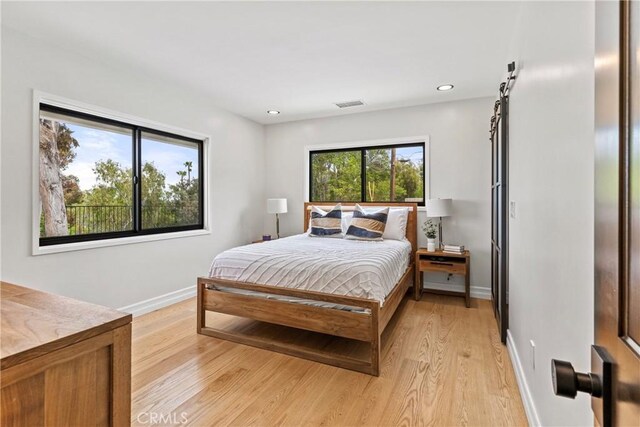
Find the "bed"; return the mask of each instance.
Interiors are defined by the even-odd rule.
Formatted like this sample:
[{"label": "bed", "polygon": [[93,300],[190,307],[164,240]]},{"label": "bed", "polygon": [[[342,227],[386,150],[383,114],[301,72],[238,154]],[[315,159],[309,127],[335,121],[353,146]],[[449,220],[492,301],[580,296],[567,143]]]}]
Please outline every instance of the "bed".
[{"label": "bed", "polygon": [[[386,240],[379,242],[356,241],[337,238],[318,238],[303,234],[268,242],[238,247],[222,253],[215,258],[208,277],[198,278],[197,319],[197,333],[271,350],[377,376],[380,368],[380,337],[413,280],[414,268],[413,262],[417,244],[417,205],[413,203],[398,203],[391,206],[409,208],[405,240]],[[242,317],[269,323],[326,334],[368,343],[368,357],[364,360],[324,350],[305,348],[290,342],[279,342],[271,338],[245,335],[240,332],[221,329],[206,324],[206,311]],[[304,230],[308,229],[311,203],[304,203]],[[359,203],[365,207],[380,207],[381,203]],[[343,203],[343,211],[353,210],[355,205]],[[314,204],[322,208],[330,207]]]}]

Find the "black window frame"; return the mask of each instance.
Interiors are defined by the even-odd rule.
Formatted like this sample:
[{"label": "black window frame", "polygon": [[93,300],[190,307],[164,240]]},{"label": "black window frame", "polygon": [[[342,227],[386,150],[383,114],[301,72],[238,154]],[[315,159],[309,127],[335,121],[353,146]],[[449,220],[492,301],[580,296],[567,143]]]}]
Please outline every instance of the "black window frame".
[{"label": "black window frame", "polygon": [[[426,141],[420,142],[402,143],[366,146],[357,146],[333,149],[329,149],[309,150],[308,167],[309,174],[308,191],[308,199],[310,203],[380,203],[392,205],[398,203],[405,203],[407,202],[389,201],[381,201],[367,202],[366,197],[366,151],[376,149],[384,149],[418,147],[422,148],[423,162],[423,173],[422,177],[423,197],[423,202],[417,202],[418,206],[425,206],[426,198],[426,177],[427,173],[426,158]],[[313,199],[313,164],[312,159],[314,154],[320,154],[346,152],[357,152],[360,151],[361,159],[361,177],[360,200],[343,200],[319,201]]]},{"label": "black window frame", "polygon": [[[38,115],[43,111],[53,113],[61,114],[71,117],[119,127],[131,131],[132,153],[132,173],[133,197],[132,201],[133,213],[133,229],[123,231],[61,236],[39,237],[39,247],[81,242],[98,241],[129,237],[153,235],[204,229],[205,186],[204,173],[204,140],[185,136],[148,127],[78,111],[49,104],[40,101]],[[199,216],[197,224],[143,229],[142,224],[142,205],[141,188],[142,164],[141,160],[142,132],[149,134],[173,138],[196,144],[198,149]]]}]

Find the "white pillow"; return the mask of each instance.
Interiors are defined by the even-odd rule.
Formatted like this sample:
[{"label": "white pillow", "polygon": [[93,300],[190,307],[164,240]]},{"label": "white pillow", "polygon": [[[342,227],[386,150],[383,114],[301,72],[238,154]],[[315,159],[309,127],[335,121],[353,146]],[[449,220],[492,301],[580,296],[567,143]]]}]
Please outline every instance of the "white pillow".
[{"label": "white pillow", "polygon": [[383,239],[402,240],[406,240],[406,232],[409,208],[390,208],[385,229],[383,235]]},{"label": "white pillow", "polygon": [[[390,208],[386,224],[385,230],[383,234],[383,239],[402,240],[406,240],[406,229],[407,225],[409,208]],[[353,211],[347,212],[343,211],[341,222],[342,234],[345,235],[353,217]],[[371,210],[366,209],[367,213]]]},{"label": "white pillow", "polygon": [[345,236],[347,231],[353,217],[353,211],[345,212],[344,210],[342,213],[341,223],[342,233]]}]

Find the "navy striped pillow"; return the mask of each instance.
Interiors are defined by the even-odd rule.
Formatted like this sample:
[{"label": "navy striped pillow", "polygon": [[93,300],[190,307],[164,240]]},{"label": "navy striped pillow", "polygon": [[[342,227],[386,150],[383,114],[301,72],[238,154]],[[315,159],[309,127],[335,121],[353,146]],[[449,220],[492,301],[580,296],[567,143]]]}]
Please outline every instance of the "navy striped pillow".
[{"label": "navy striped pillow", "polygon": [[341,209],[341,204],[337,204],[331,211],[326,212],[321,209],[314,206],[312,208],[310,224],[311,229],[310,234],[311,236],[320,237],[340,237],[342,232],[341,223],[342,212]]},{"label": "navy striped pillow", "polygon": [[345,236],[346,239],[364,240],[383,240],[382,236],[385,230],[387,220],[389,211],[388,207],[375,212],[367,213],[360,205],[356,205],[350,225]]}]

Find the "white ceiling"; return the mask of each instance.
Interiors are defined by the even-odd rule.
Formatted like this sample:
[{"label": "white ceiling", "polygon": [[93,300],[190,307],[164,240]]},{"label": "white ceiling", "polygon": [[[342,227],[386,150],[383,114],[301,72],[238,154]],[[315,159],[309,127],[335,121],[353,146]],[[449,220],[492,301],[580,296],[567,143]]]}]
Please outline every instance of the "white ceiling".
[{"label": "white ceiling", "polygon": [[[520,7],[518,2],[449,2],[42,2],[2,3],[2,24],[100,60],[125,65],[175,84],[210,96],[213,104],[264,124],[493,95],[505,75],[510,31],[513,27]],[[333,103],[361,99],[365,105],[340,111]],[[436,92],[435,87],[445,83],[455,84],[454,91]],[[281,110],[280,116],[266,115],[268,109]]]}]

